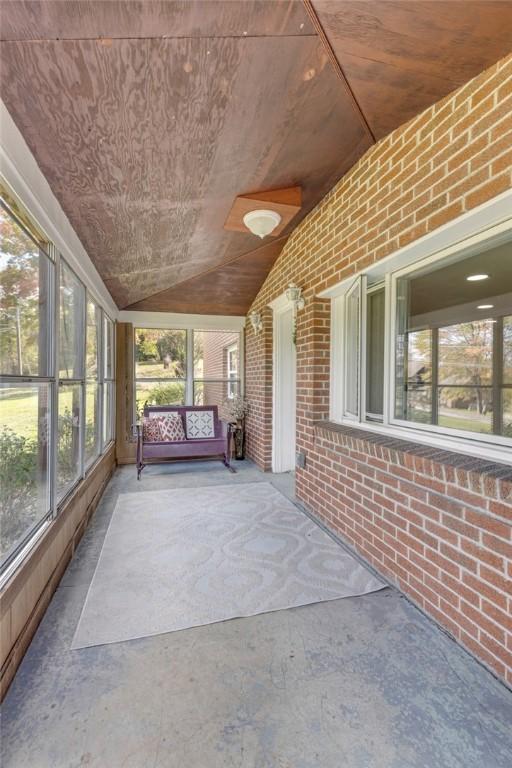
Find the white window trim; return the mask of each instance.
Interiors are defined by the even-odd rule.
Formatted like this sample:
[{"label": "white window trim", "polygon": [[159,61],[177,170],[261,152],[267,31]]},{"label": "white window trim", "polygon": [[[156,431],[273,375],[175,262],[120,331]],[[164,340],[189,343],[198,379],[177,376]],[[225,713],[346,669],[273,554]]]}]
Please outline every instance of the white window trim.
[{"label": "white window trim", "polygon": [[[396,419],[394,415],[395,384],[394,367],[395,354],[396,282],[399,277],[420,268],[454,256],[476,252],[485,244],[498,243],[510,239],[512,232],[512,219],[511,215],[512,192],[507,192],[457,220],[427,236],[378,263],[364,273],[354,275],[320,294],[320,298],[331,298],[331,361],[330,384],[330,419],[334,422],[393,437],[512,465],[512,440],[502,436],[443,429],[437,425],[419,424]],[[384,396],[382,423],[366,420],[363,377],[366,346],[361,350],[360,397],[359,417],[355,419],[344,415],[346,373],[344,369],[345,347],[344,339],[345,297],[357,278],[365,274],[371,287],[381,279],[385,279]],[[362,293],[361,311],[365,316],[367,288]],[[433,249],[428,252],[429,241]]]},{"label": "white window trim", "polygon": [[226,347],[226,368],[227,380],[228,384],[227,391],[228,391],[227,396],[229,399],[233,399],[235,395],[235,392],[231,390],[230,382],[238,383],[239,379],[238,374],[238,370],[231,368],[230,363],[231,353],[237,350],[240,344],[234,343]]}]

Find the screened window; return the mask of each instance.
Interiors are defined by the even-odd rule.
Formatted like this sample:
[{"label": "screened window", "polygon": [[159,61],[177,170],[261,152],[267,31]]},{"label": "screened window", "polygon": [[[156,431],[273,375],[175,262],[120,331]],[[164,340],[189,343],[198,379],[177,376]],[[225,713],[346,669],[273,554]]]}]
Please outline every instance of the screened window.
[{"label": "screened window", "polygon": [[205,330],[140,329],[135,329],[135,392],[136,414],[140,415],[145,405],[169,405],[194,404],[218,405],[220,412],[225,401],[232,398],[241,392],[240,357],[240,333],[231,331]]},{"label": "screened window", "polygon": [[104,372],[103,391],[102,435],[102,443],[104,447],[110,443],[114,436],[114,422],[115,416],[114,409],[115,401],[114,382],[115,360],[114,331],[114,324],[110,318],[105,314],[103,314],[103,368]]},{"label": "screened window", "polygon": [[0,572],[3,578],[11,566],[15,568],[22,550],[27,550],[44,525],[58,514],[58,505],[83,476],[86,465],[90,465],[114,435],[114,324],[90,298],[87,304],[85,286],[52,245],[39,232],[17,201],[0,202]]},{"label": "screened window", "polygon": [[69,489],[75,484],[82,474],[82,423],[84,396],[85,366],[84,356],[85,322],[85,289],[74,273],[61,258],[60,265],[60,305],[59,328],[59,357],[58,424],[57,447],[57,499],[62,498]]},{"label": "screened window", "polygon": [[101,313],[99,308],[89,297],[87,301],[86,346],[86,375],[85,398],[85,438],[84,459],[86,467],[90,465],[99,454],[100,446],[100,367]]},{"label": "screened window", "polygon": [[135,329],[135,396],[137,412],[140,413],[146,403],[150,405],[179,405],[185,403],[187,345],[187,332],[183,330]]},{"label": "screened window", "polygon": [[3,567],[13,559],[24,544],[48,517],[51,509],[50,484],[50,465],[52,398],[54,381],[51,363],[50,322],[52,307],[53,263],[47,254],[48,244],[41,241],[36,232],[29,232],[8,208],[1,206],[0,211],[0,371],[2,378],[0,388],[0,479],[1,497],[0,520],[0,560]]}]

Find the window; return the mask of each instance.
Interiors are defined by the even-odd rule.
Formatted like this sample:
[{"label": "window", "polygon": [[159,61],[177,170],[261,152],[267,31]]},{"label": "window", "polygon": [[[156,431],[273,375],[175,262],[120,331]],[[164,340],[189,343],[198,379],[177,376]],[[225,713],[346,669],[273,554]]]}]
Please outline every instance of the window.
[{"label": "window", "polygon": [[115,414],[114,409],[115,401],[114,382],[115,360],[114,329],[114,325],[111,319],[107,315],[103,313],[103,398],[102,431],[102,445],[104,449],[114,438],[114,424]]},{"label": "window", "polygon": [[[510,321],[512,314],[512,246],[507,244],[473,256],[417,269],[397,278],[395,400],[395,419],[433,425],[449,430],[506,436],[510,429],[507,413],[510,394],[510,377],[507,373],[507,357],[510,345]],[[481,279],[470,279],[476,275]]]},{"label": "window", "polygon": [[338,421],[379,422],[390,427],[441,434],[462,439],[506,445],[512,436],[512,242],[500,235],[499,239],[489,240],[485,245],[472,243],[457,253],[426,258],[416,264],[398,269],[382,266],[352,281],[332,302],[331,418]]},{"label": "window", "polygon": [[366,338],[366,415],[369,420],[382,421],[384,400],[385,325],[385,290],[381,286],[374,289],[369,289],[367,295]]},{"label": "window", "polygon": [[84,459],[86,468],[92,463],[99,454],[100,444],[100,374],[101,364],[100,351],[101,329],[101,315],[99,307],[88,297],[87,304],[86,345],[86,376],[85,399],[85,438]]},{"label": "window", "polygon": [[185,403],[186,366],[187,350],[187,332],[183,330],[135,329],[135,396],[137,412],[141,410],[146,403],[150,405],[180,405]]},{"label": "window", "polygon": [[228,383],[227,395],[229,399],[233,399],[237,393],[238,373],[238,344],[234,343],[226,348],[226,363]]},{"label": "window", "polygon": [[198,405],[216,405],[221,408],[226,399],[232,399],[240,390],[240,383],[238,369],[239,333],[231,332],[194,330],[193,334],[194,342],[194,379],[193,383],[194,395],[194,403]]},{"label": "window", "polygon": [[84,393],[85,288],[74,273],[61,258],[60,265],[60,304],[59,327],[59,358],[58,423],[57,446],[57,498],[60,500],[82,475],[82,447],[81,442],[83,430],[82,424]]},{"label": "window", "polygon": [[240,367],[240,333],[236,331],[208,330],[176,330],[135,328],[135,395],[136,413],[140,414],[145,404],[152,405],[208,404],[218,406],[220,410],[224,402],[239,393],[241,388]]},{"label": "window", "polygon": [[48,518],[51,512],[50,473],[52,398],[55,379],[51,363],[51,344],[50,333],[52,310],[54,265],[48,254],[49,246],[34,232],[22,224],[9,208],[1,206],[0,211],[1,238],[0,249],[0,371],[2,377],[0,388],[0,482],[2,501],[0,512],[0,559],[4,567],[14,558],[27,541]]},{"label": "window", "polygon": [[1,496],[0,521],[0,572],[3,577],[14,568],[45,525],[58,514],[58,505],[83,476],[85,464],[90,465],[113,436],[114,370],[114,324],[90,296],[86,304],[86,287],[56,250],[31,222],[19,204],[8,196],[9,202],[0,201],[0,477]]}]

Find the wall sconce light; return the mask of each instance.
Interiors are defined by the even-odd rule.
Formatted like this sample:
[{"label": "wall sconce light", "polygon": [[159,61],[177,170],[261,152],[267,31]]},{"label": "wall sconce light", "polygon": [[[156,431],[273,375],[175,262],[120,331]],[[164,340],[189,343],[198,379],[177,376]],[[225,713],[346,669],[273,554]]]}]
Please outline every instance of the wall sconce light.
[{"label": "wall sconce light", "polygon": [[290,283],[286,291],[286,297],[289,302],[293,305],[294,314],[296,314],[297,310],[302,310],[305,305],[305,301],[302,295],[302,289],[294,283]]},{"label": "wall sconce light", "polygon": [[262,331],[263,327],[261,316],[258,312],[254,311],[250,313],[249,318],[255,334],[257,334]]}]

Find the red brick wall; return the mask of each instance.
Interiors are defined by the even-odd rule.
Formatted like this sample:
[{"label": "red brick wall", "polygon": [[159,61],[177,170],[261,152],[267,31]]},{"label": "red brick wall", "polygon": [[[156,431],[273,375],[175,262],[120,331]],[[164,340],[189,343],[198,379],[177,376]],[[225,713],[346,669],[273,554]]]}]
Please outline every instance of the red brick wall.
[{"label": "red brick wall", "polygon": [[510,466],[500,471],[471,459],[418,446],[415,454],[407,442],[388,449],[381,440],[351,436],[346,427],[330,428],[316,424],[327,418],[329,409],[329,303],[315,298],[318,293],[512,187],[512,56],[500,62],[372,147],[294,231],[251,308],[262,315],[264,330],[256,336],[248,322],[246,333],[246,393],[252,407],[247,421],[249,454],[263,469],[271,469],[272,399],[272,315],[267,306],[293,281],[302,287],[306,303],[297,320],[297,448],[307,453],[306,469],[297,472],[297,493],[302,501],[488,666],[512,685],[511,577],[512,505]]}]

